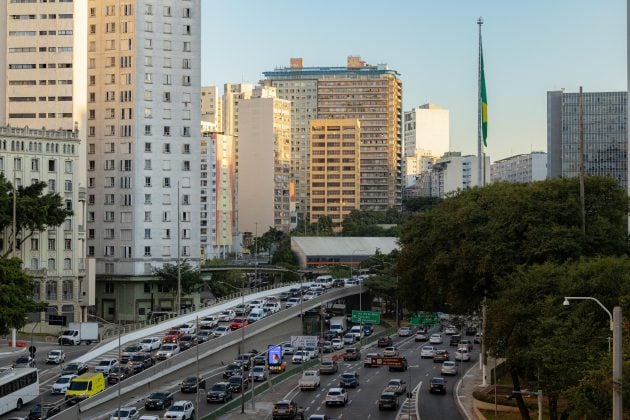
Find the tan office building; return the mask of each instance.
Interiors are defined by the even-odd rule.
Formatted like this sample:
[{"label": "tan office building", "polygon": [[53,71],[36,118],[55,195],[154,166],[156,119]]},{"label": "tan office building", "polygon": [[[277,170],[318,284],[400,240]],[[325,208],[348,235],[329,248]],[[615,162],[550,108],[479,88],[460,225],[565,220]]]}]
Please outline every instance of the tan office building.
[{"label": "tan office building", "polygon": [[352,211],[360,208],[360,185],[361,133],[359,119],[346,119],[342,120],[330,119],[323,120],[317,119],[310,121],[310,185],[309,189],[310,201],[310,223],[316,223],[320,217],[328,216],[332,219],[334,231],[340,231],[344,217]]},{"label": "tan office building", "polygon": [[201,88],[201,121],[215,124],[218,132],[222,132],[223,128],[223,100],[219,93],[217,86],[206,86]]}]

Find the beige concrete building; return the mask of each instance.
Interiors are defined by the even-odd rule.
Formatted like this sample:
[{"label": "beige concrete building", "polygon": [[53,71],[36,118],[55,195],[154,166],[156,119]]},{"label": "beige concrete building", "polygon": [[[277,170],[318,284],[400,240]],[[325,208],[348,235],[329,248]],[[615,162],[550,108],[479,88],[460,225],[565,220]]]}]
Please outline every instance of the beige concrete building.
[{"label": "beige concrete building", "polygon": [[307,213],[310,208],[308,192],[309,188],[309,173],[306,164],[310,161],[309,150],[309,120],[314,119],[359,119],[361,126],[361,210],[380,211],[401,206],[402,155],[402,83],[397,72],[388,68],[386,64],[369,65],[356,56],[349,56],[345,67],[304,67],[302,58],[291,59],[291,66],[263,72],[266,79],[264,83],[278,88],[278,97],[292,101],[292,179],[295,185],[297,218],[309,220]]},{"label": "beige concrete building", "polygon": [[291,102],[275,97],[274,90],[257,88],[250,99],[240,100],[239,105],[238,142],[239,147],[238,158],[238,232],[243,233],[247,232],[260,234],[272,227],[285,231],[290,230],[292,205],[290,179],[291,145],[290,129],[291,125]]},{"label": "beige concrete building", "polygon": [[215,86],[206,86],[201,88],[201,121],[216,124],[218,131],[222,131],[223,127],[223,99],[219,94],[218,88]]},{"label": "beige concrete building", "polygon": [[315,119],[310,121],[310,186],[309,190],[310,200],[310,223],[317,222],[320,217],[328,216],[332,219],[334,231],[340,231],[344,216],[348,215],[352,210],[359,209],[360,203],[360,183],[361,133],[359,119],[346,119],[342,120],[332,119]]},{"label": "beige concrete building", "polygon": [[238,137],[239,129],[239,102],[251,98],[254,87],[252,84],[242,83],[239,84],[227,83],[224,84],[223,105],[223,130],[224,134]]}]

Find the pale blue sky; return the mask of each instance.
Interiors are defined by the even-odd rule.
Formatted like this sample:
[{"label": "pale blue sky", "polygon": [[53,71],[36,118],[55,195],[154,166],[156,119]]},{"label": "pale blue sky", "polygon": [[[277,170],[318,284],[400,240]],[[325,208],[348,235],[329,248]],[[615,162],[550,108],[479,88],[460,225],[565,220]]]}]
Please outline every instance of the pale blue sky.
[{"label": "pale blue sky", "polygon": [[264,71],[288,65],[290,57],[303,57],[305,66],[344,66],[348,55],[359,55],[369,64],[386,63],[401,74],[405,111],[429,101],[450,109],[451,150],[476,154],[477,96],[477,17],[484,16],[483,44],[489,107],[489,132],[487,152],[493,161],[520,153],[546,149],[546,91],[563,88],[575,93],[581,84],[586,91],[619,91],[627,89],[626,52],[626,2],[622,0],[389,0],[202,0],[202,85],[222,85],[226,82],[259,82]]}]

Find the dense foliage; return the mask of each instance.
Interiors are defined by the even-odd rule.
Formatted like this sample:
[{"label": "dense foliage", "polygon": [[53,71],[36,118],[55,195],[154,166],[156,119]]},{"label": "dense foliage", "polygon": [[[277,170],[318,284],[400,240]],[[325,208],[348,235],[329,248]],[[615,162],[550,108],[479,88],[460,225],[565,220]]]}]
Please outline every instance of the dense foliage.
[{"label": "dense foliage", "polygon": [[11,328],[22,328],[27,322],[26,314],[30,312],[39,312],[45,310],[46,302],[35,302],[33,299],[33,290],[34,284],[31,277],[24,273],[21,267],[21,260],[17,258],[0,258],[0,334],[7,334]]}]

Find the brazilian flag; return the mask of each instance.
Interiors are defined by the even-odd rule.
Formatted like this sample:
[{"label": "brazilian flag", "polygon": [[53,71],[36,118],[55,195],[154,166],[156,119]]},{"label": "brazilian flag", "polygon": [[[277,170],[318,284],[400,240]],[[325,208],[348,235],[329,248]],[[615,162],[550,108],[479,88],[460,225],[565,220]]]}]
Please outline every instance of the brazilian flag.
[{"label": "brazilian flag", "polygon": [[487,141],[486,143],[487,135],[488,112],[487,110],[487,95],[486,88],[484,66],[482,48],[480,44],[480,94],[481,112],[482,134],[483,139],[484,147],[487,147]]}]

